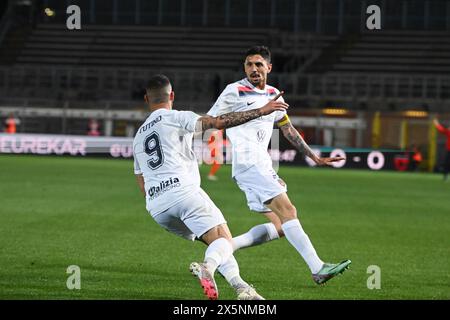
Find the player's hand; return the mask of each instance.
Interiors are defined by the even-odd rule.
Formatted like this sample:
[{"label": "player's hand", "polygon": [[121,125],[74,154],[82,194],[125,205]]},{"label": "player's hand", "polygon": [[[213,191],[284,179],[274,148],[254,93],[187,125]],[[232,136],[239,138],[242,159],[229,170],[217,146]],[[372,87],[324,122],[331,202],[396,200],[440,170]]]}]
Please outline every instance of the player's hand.
[{"label": "player's hand", "polygon": [[335,162],[341,161],[347,159],[343,157],[342,157],[322,158],[318,157],[318,158],[314,160],[317,165],[319,166],[323,166],[327,165],[328,166],[332,166],[332,163]]},{"label": "player's hand", "polygon": [[262,115],[267,115],[275,111],[283,111],[287,109],[288,109],[289,105],[287,103],[280,101],[275,101],[284,94],[284,91],[282,91],[278,94],[264,106],[260,108]]}]

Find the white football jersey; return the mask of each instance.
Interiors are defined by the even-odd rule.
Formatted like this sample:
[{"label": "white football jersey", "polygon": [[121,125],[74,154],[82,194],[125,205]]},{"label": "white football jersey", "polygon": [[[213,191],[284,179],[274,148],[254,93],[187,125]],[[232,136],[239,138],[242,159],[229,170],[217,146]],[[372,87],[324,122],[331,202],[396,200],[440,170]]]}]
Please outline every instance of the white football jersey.
[{"label": "white football jersey", "polygon": [[197,121],[200,116],[190,111],[183,111],[159,109],[150,114],[144,123],[138,130],[133,142],[134,170],[135,174],[142,174],[145,182],[146,200],[146,208],[153,217],[180,201],[185,199],[200,188],[200,176],[197,161],[192,146],[193,135]]},{"label": "white football jersey", "polygon": [[[232,145],[232,173],[233,177],[254,165],[263,166],[272,168],[272,162],[268,150],[268,146],[272,135],[274,123],[280,120],[286,115],[286,111],[277,111],[268,115],[257,118],[246,123],[226,130],[226,133]],[[250,110],[262,107],[266,104],[278,94],[279,90],[267,84],[265,89],[261,90],[254,86],[245,78],[227,86],[209,111],[207,115],[216,116],[231,112],[237,112]],[[278,101],[284,101],[281,96]]]}]

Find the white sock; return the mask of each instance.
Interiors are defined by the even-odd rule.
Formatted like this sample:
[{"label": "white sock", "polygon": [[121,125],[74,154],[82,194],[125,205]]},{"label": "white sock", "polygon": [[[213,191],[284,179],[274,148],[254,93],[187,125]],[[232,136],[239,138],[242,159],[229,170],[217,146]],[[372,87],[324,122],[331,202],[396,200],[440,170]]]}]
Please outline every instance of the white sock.
[{"label": "white sock", "polygon": [[233,238],[233,249],[236,250],[244,248],[261,244],[279,238],[278,233],[274,224],[270,223],[266,223],[264,224],[258,225],[252,228],[247,232],[243,234]]},{"label": "white sock", "polygon": [[207,269],[213,274],[219,265],[227,261],[232,254],[233,250],[231,243],[227,239],[223,238],[218,238],[209,245],[205,253],[205,257],[204,261]]},{"label": "white sock", "polygon": [[302,228],[302,227],[298,219],[294,219],[286,222],[281,226],[287,239],[291,243],[304,259],[313,274],[317,273],[321,269],[323,265],[323,261],[319,258],[309,238]]},{"label": "white sock", "polygon": [[240,288],[249,286],[250,285],[246,282],[240,277],[240,273],[238,264],[234,256],[232,254],[225,263],[223,263],[218,267],[218,271],[222,274],[228,283],[236,290]]}]

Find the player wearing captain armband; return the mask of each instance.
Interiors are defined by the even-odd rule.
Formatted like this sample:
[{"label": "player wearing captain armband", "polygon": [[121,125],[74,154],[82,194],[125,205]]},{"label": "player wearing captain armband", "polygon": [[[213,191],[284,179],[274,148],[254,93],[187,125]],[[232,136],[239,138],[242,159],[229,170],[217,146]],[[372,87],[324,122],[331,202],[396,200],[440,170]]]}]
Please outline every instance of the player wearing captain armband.
[{"label": "player wearing captain armband", "polygon": [[[232,147],[232,176],[239,187],[246,195],[248,205],[251,210],[264,215],[270,222],[253,227],[246,233],[233,238],[233,245],[235,250],[261,244],[285,236],[289,242],[298,252],[307,264],[312,274],[313,279],[317,284],[321,284],[341,273],[349,266],[351,260],[344,260],[338,264],[325,263],[321,260],[299,221],[296,208],[291,202],[287,194],[287,187],[284,182],[272,168],[272,161],[267,151],[269,142],[272,135],[274,123],[279,127],[283,134],[292,145],[311,159],[318,165],[330,165],[336,161],[345,160],[341,157],[329,158],[318,157],[311,149],[291,123],[285,109],[250,121],[237,127],[227,129],[226,133]],[[267,84],[267,76],[272,71],[271,56],[269,49],[263,46],[256,46],[251,48],[246,52],[244,64],[246,78],[230,84],[226,87],[208,113],[212,116],[219,116],[230,112],[245,111],[261,107],[281,91]],[[285,102],[281,96],[279,100]]]}]

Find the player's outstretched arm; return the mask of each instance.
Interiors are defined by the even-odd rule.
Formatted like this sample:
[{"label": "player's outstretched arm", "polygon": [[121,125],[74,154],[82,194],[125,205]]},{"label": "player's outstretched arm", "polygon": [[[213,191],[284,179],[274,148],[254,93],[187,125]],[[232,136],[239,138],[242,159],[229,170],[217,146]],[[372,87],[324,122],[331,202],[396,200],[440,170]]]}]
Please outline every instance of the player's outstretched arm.
[{"label": "player's outstretched arm", "polygon": [[278,111],[283,111],[287,109],[289,105],[284,102],[280,101],[275,101],[285,92],[280,92],[277,96],[261,108],[240,112],[231,112],[217,117],[207,116],[203,116],[199,118],[197,127],[197,131],[205,131],[212,128],[219,129],[224,129],[240,125],[247,122],[262,116],[267,115],[273,112]]},{"label": "player's outstretched arm", "polygon": [[303,153],[314,161],[318,165],[331,165],[332,162],[340,161],[346,159],[342,157],[324,158],[318,157],[312,150],[304,140],[297,130],[293,126],[289,120],[288,122],[280,127],[283,134],[290,143],[299,151]]}]

